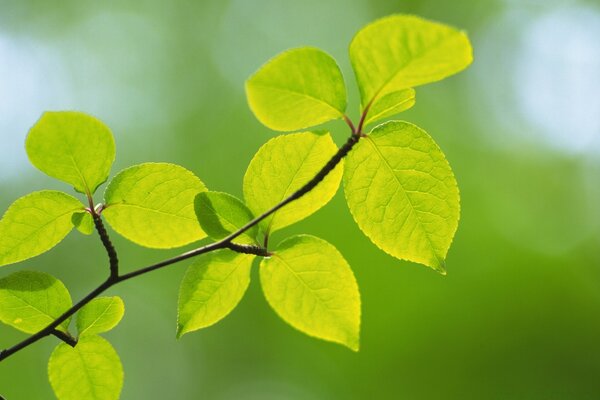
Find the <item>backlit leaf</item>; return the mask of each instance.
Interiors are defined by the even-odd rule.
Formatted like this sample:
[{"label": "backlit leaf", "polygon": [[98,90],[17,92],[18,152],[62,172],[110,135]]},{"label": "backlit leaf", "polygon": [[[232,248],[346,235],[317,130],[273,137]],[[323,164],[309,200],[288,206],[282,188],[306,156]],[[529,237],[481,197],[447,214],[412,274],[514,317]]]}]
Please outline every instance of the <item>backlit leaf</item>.
[{"label": "backlit leaf", "polygon": [[346,107],[346,92],[345,85],[341,71],[333,58],[322,50],[307,47],[288,50],[276,56],[260,68],[246,83],[246,92],[249,105],[256,116],[265,126],[278,131],[292,131],[311,127],[335,119],[342,118]]},{"label": "backlit leaf", "polygon": [[[33,334],[45,328],[72,306],[72,301],[68,291],[61,281],[46,273],[29,271],[20,271],[0,279],[0,318],[2,322],[26,333]],[[70,318],[60,325],[57,329],[67,332]]]},{"label": "backlit leaf", "polygon": [[118,355],[110,343],[98,335],[88,335],[80,338],[75,349],[64,343],[59,344],[52,353],[48,366],[49,381],[58,400],[118,400],[123,384],[123,368]]},{"label": "backlit leaf", "polygon": [[94,231],[94,224],[93,219],[90,213],[86,211],[80,211],[82,212],[77,212],[72,215],[72,222],[76,229],[80,232],[86,235],[91,235]]},{"label": "backlit leaf", "polygon": [[362,231],[380,248],[395,257],[420,263],[445,273],[445,258],[458,225],[459,215],[459,194],[456,181],[450,167],[443,154],[431,137],[421,129],[407,122],[391,121],[377,127],[365,138],[360,141],[349,154],[346,160],[344,175],[344,190],[351,213]]},{"label": "backlit leaf", "polygon": [[[195,201],[195,212],[202,229],[212,238],[216,240],[221,239],[238,230],[253,219],[253,214],[244,203],[235,197],[226,193],[218,192],[204,192],[197,195]],[[237,243],[247,244],[256,243],[256,239],[258,232],[258,226],[253,226],[233,241]]]},{"label": "backlit leaf", "polygon": [[415,93],[414,89],[407,89],[393,92],[379,98],[372,104],[365,120],[365,126],[375,121],[389,117],[411,108],[415,103]]},{"label": "backlit leaf", "polygon": [[[272,139],[262,146],[252,160],[244,177],[243,190],[246,203],[255,215],[260,215],[292,194],[312,179],[337,151],[337,147],[328,133],[320,133],[304,132],[280,136]],[[319,185],[303,197],[289,204],[262,221],[261,225],[267,233],[280,229],[307,217],[328,203],[335,194],[339,186],[342,173],[341,162]]]},{"label": "backlit leaf", "polygon": [[262,260],[260,268],[260,280],[267,300],[280,317],[297,329],[311,336],[342,344],[355,351],[359,349],[360,309],[360,297],[358,287],[350,266],[334,246],[321,239],[306,235],[292,237],[282,242],[275,251],[273,256]]},{"label": "backlit leaf", "polygon": [[165,163],[146,163],[131,167],[120,172],[109,184],[105,193],[106,204],[103,214],[113,229],[126,238],[140,245],[153,248],[170,248],[179,247],[200,240],[206,236],[200,227],[194,211],[194,199],[198,193],[206,191],[205,184],[191,172],[181,166]]},{"label": "backlit leaf", "polygon": [[115,158],[115,143],[110,129],[97,119],[84,113],[69,111],[62,112],[46,112],[31,129],[26,140],[26,150],[32,164],[45,173],[50,176],[70,184],[79,192],[93,194],[99,185],[105,182],[108,177],[113,162]]},{"label": "backlit leaf", "polygon": [[179,296],[177,336],[178,338],[187,333],[213,325],[225,317],[235,308],[242,298],[250,282],[250,272],[254,255],[242,254],[225,249],[216,251],[199,257],[188,269],[181,285]]},{"label": "backlit leaf", "polygon": [[119,323],[123,316],[125,310],[123,301],[119,296],[112,297],[99,297],[94,299],[84,306],[77,314],[77,329],[80,336],[106,332],[112,329]]},{"label": "backlit leaf", "polygon": [[62,192],[47,190],[32,193],[18,199],[10,206],[0,221],[0,266],[18,262],[41,254],[51,249],[63,239],[73,228],[72,215],[78,211],[83,211],[84,207],[80,201],[73,197]]},{"label": "backlit leaf", "polygon": [[456,73],[467,67],[472,61],[472,49],[466,34],[449,26],[408,15],[392,15],[378,20],[366,26],[356,34],[350,45],[350,57],[355,73],[360,91],[363,109],[375,99],[382,98],[388,94],[439,80]]}]

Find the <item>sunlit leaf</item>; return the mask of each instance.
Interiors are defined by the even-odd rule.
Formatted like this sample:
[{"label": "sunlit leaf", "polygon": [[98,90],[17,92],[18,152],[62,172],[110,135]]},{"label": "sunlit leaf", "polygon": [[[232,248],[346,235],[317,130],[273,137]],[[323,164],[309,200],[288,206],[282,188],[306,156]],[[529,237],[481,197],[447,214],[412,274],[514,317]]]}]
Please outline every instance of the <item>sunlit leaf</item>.
[{"label": "sunlit leaf", "polygon": [[298,48],[283,52],[262,66],[246,83],[246,91],[249,105],[256,116],[265,126],[278,131],[292,131],[314,126],[335,119],[342,118],[346,107],[346,92],[344,80],[340,70],[334,59],[329,55],[321,50],[314,48]]},{"label": "sunlit leaf", "polygon": [[177,338],[187,333],[213,325],[225,317],[235,308],[242,298],[250,282],[250,272],[254,255],[241,254],[228,250],[220,250],[202,256],[193,264],[189,267],[182,282],[179,295]]},{"label": "sunlit leaf", "polygon": [[62,112],[46,112],[31,129],[26,140],[26,150],[32,164],[45,173],[50,176],[70,184],[79,192],[92,194],[108,177],[113,162],[115,158],[115,143],[110,129],[97,119],[84,113],[69,111]]},{"label": "sunlit leaf", "polygon": [[110,343],[98,335],[89,335],[80,338],[75,349],[64,343],[59,344],[52,353],[48,366],[49,381],[58,400],[118,400],[123,384],[123,368],[118,355]]},{"label": "sunlit leaf", "polygon": [[[218,192],[203,192],[196,196],[195,203],[195,209],[198,220],[203,230],[212,238],[216,240],[221,239],[238,230],[253,219],[253,214],[244,203],[235,197],[226,193]],[[254,226],[235,239],[234,242],[245,244],[255,243],[258,232],[258,226]]]},{"label": "sunlit leaf", "polygon": [[206,191],[205,184],[191,172],[180,166],[166,163],[147,163],[134,166],[120,172],[109,184],[105,193],[106,204],[103,214],[113,229],[126,238],[140,245],[153,248],[170,248],[179,247],[200,240],[206,236],[200,227],[194,211],[194,199],[198,193]]},{"label": "sunlit leaf", "polygon": [[372,104],[365,120],[365,125],[395,115],[412,107],[415,103],[415,93],[414,89],[407,89],[393,92],[379,98]]},{"label": "sunlit leaf", "polygon": [[112,329],[119,323],[123,316],[125,310],[123,301],[119,296],[112,297],[99,297],[92,300],[79,311],[77,315],[76,325],[80,336],[106,332]]},{"label": "sunlit leaf", "polygon": [[408,15],[393,15],[376,21],[366,26],[356,34],[350,45],[350,57],[356,76],[361,96],[362,106],[365,107],[375,99],[402,90],[443,79],[464,69],[472,62],[472,49],[466,34],[449,26]]},{"label": "sunlit leaf", "polygon": [[91,235],[94,231],[94,224],[93,219],[90,213],[86,211],[80,211],[82,212],[77,212],[72,215],[72,222],[76,229],[80,232],[86,235]]},{"label": "sunlit leaf", "polygon": [[47,190],[29,194],[16,200],[8,209],[0,222],[0,266],[18,262],[41,254],[51,249],[63,239],[73,228],[72,215],[77,211],[84,209],[82,203],[74,197],[58,191]]},{"label": "sunlit leaf", "polygon": [[344,174],[344,190],[351,213],[361,229],[377,246],[393,256],[423,264],[445,273],[445,258],[457,228],[459,217],[459,194],[455,178],[444,155],[430,136],[424,131],[416,126],[406,122],[392,121],[379,126],[357,144],[347,157]]},{"label": "sunlit leaf", "polygon": [[[0,279],[0,318],[2,322],[26,333],[33,334],[45,328],[72,306],[72,301],[69,293],[64,284],[52,276],[43,272],[21,271]],[[60,325],[57,329],[67,332],[70,318]]]},{"label": "sunlit leaf", "polygon": [[311,336],[345,345],[354,351],[358,351],[359,345],[360,311],[360,297],[358,287],[350,266],[334,246],[321,239],[306,235],[292,237],[282,242],[275,251],[273,256],[262,260],[260,268],[260,280],[267,300],[280,317],[297,329]]},{"label": "sunlit leaf", "polygon": [[[337,147],[328,133],[320,133],[305,132],[293,134],[283,135],[272,139],[262,146],[252,160],[244,177],[243,190],[246,203],[256,216],[261,214],[282,201],[312,179],[337,151]],[[340,163],[317,187],[301,198],[289,204],[261,222],[262,226],[267,233],[280,229],[307,217],[328,203],[337,191],[341,180],[342,168]]]}]

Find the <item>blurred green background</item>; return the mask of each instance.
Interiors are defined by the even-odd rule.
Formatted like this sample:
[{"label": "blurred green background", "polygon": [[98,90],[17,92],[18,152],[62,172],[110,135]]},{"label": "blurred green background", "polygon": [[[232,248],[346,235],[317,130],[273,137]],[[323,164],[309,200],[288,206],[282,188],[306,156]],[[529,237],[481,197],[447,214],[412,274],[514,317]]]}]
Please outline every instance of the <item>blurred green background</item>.
[{"label": "blurred green background", "polygon": [[[346,48],[354,33],[367,22],[392,13],[412,13],[467,29],[475,48],[475,63],[465,72],[444,82],[417,89],[417,106],[400,117],[424,127],[439,143],[454,168],[461,189],[462,218],[449,258],[446,278],[426,268],[390,258],[363,236],[348,213],[341,190],[330,204],[307,220],[277,234],[274,243],[293,233],[312,233],[337,245],[355,271],[361,290],[363,306],[361,351],[356,354],[342,347],[308,338],[280,321],[265,302],[256,278],[240,306],[218,325],[175,341],[177,289],[187,265],[179,265],[125,283],[110,292],[124,297],[128,313],[119,328],[107,335],[121,355],[125,370],[124,399],[600,399],[600,17],[599,1],[437,0],[390,1],[326,0],[284,1],[248,0],[180,2],[0,0],[0,210],[31,190],[66,187],[47,178],[28,164],[23,146],[26,133],[44,110],[76,109],[96,115],[114,129],[118,156],[113,171],[144,161],[176,162],[196,172],[210,188],[241,196],[241,182],[246,166],[259,146],[275,134],[259,124],[246,107],[243,80],[271,56],[290,47],[313,44],[327,50],[341,63],[351,95],[351,104],[359,103]],[[65,282],[77,300],[107,274],[107,263],[98,239],[73,233],[58,248],[25,263],[2,268],[1,277],[26,267],[52,273]],[[47,358],[57,341],[50,337],[0,364],[0,393],[10,400],[53,399],[46,375]],[[134,269],[176,253],[139,249],[113,234],[124,269]],[[0,329],[0,347],[7,347],[25,336],[4,325]],[[340,145],[349,132],[341,122],[329,125]],[[356,119],[357,105],[348,111]]]}]

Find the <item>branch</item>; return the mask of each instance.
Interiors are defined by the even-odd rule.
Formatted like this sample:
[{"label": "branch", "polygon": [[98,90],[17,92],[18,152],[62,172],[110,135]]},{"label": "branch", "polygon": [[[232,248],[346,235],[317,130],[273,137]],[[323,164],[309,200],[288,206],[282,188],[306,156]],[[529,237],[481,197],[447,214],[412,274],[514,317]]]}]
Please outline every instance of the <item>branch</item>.
[{"label": "branch", "polygon": [[119,262],[118,258],[117,253],[112,243],[106,230],[100,215],[92,208],[91,212],[95,227],[106,250],[109,258],[110,276],[114,278],[118,277],[119,273]]},{"label": "branch", "polygon": [[[0,362],[19,351],[31,345],[45,337],[57,333],[56,328],[92,300],[113,286],[125,281],[208,252],[226,248],[236,252],[261,256],[269,256],[270,254],[266,249],[258,246],[236,244],[231,241],[236,238],[254,226],[286,205],[302,197],[313,189],[331,172],[348,153],[359,140],[362,134],[362,125],[366,112],[363,112],[359,126],[356,130],[352,129],[352,134],[345,144],[338,150],[321,170],[308,182],[295,192],[275,206],[223,239],[153,265],[138,269],[123,275],[119,275],[117,254],[109,238],[100,216],[92,209],[92,214],[96,228],[109,256],[110,266],[110,274],[109,278],[41,331],[31,336],[14,346],[0,352]],[[64,337],[59,338],[70,344]]]},{"label": "branch", "polygon": [[67,332],[59,331],[61,330],[54,329],[52,333],[54,336],[60,339],[67,344],[72,347],[76,346],[78,342],[78,340],[72,336]]}]

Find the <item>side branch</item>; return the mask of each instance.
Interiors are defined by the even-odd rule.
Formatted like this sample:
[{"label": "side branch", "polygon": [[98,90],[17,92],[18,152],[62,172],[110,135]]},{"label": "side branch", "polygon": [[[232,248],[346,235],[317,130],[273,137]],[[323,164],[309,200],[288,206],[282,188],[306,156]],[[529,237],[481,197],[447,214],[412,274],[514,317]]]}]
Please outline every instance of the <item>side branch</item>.
[{"label": "side branch", "polygon": [[94,211],[92,211],[92,215],[95,227],[99,235],[103,245],[107,252],[109,259],[110,274],[111,278],[116,278],[119,274],[119,262],[118,258],[117,253],[112,243],[104,225],[102,219],[100,215]]}]

